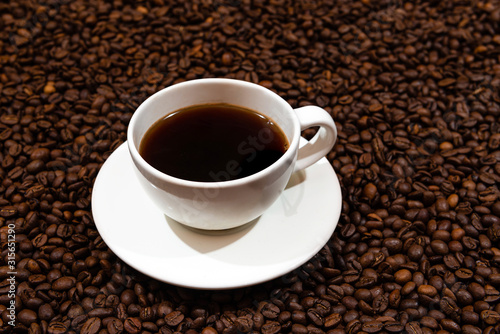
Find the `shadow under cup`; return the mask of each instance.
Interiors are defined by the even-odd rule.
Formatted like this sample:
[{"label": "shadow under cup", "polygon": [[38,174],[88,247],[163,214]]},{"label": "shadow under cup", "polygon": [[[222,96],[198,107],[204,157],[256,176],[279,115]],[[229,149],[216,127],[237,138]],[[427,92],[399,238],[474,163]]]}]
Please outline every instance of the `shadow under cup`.
[{"label": "shadow under cup", "polygon": [[[198,229],[217,230],[233,228],[254,220],[273,204],[283,191],[294,169],[300,137],[300,125],[291,106],[275,93],[258,85],[231,79],[199,79],[178,84],[164,89],[153,95],[140,105],[130,121],[127,138],[130,153],[134,162],[137,177],[148,195],[158,208],[168,216],[181,223]],[[147,163],[139,153],[139,145],[145,133],[155,122],[171,113],[190,106],[216,103],[223,103],[242,107],[256,111],[272,119],[281,129],[288,139],[290,146],[280,159],[265,169],[247,177],[234,180],[218,182],[201,182],[184,180],[162,173]]]}]

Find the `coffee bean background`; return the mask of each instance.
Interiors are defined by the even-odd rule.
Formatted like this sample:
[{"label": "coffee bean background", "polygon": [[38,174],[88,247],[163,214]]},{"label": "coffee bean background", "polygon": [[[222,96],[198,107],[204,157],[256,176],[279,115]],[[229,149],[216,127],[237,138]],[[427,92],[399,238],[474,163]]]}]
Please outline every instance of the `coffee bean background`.
[{"label": "coffee bean background", "polygon": [[[0,333],[237,333],[242,332],[283,333],[500,333],[500,94],[500,3],[496,1],[304,0],[198,0],[188,1],[20,0],[0,3],[0,221],[1,241],[0,272]],[[126,127],[136,107],[151,94],[174,83],[204,77],[226,77],[255,82],[278,93],[294,107],[313,104],[326,108],[335,120],[340,134],[336,145],[328,157],[341,182],[343,197],[341,220],[327,245],[310,262],[284,276],[256,286],[224,291],[202,291],[179,288],[145,277],[126,265],[109,250],[94,226],[90,201],[94,179],[111,152],[126,140]],[[8,324],[7,225],[16,224],[16,329]],[[314,129],[303,134],[312,137]]]}]

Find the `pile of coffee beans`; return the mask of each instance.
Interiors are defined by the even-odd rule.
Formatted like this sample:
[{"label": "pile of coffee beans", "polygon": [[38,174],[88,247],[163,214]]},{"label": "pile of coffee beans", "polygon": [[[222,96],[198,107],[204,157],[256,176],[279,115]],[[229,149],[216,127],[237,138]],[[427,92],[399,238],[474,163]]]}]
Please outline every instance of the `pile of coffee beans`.
[{"label": "pile of coffee beans", "polygon": [[[164,333],[400,333],[500,333],[500,4],[495,0],[474,1],[330,0],[182,0],[19,0],[0,3],[0,313],[0,333]],[[278,93],[294,107],[312,104],[322,106],[334,117],[340,133],[337,144],[328,157],[341,182],[343,197],[341,219],[329,242],[312,260],[282,277],[259,285],[224,291],[198,291],[165,284],[138,273],[115,256],[104,243],[93,222],[90,201],[94,179],[109,155],[126,139],[126,128],[135,108],[151,94],[174,83],[204,77],[226,77],[255,82]],[[9,249],[11,234],[15,234],[15,253]],[[9,322],[15,308],[15,327]]]}]

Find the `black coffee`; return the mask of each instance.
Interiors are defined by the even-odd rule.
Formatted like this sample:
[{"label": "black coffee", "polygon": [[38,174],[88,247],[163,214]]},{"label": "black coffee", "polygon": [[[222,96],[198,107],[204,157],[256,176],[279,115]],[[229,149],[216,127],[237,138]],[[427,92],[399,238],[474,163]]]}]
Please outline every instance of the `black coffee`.
[{"label": "black coffee", "polygon": [[151,165],[162,172],[175,177],[187,180],[209,182],[234,180],[254,174],[268,167],[279,159],[285,153],[289,146],[288,140],[278,125],[274,121],[255,111],[240,107],[226,104],[206,104],[182,109],[168,115],[151,126],[146,133],[141,141],[139,151],[142,157]]}]

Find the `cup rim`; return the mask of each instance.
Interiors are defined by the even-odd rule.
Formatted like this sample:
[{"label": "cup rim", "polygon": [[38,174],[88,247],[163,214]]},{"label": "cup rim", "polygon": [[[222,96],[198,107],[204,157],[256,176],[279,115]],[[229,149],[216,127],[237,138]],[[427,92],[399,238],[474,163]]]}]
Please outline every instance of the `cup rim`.
[{"label": "cup rim", "polygon": [[[292,107],[282,97],[270,90],[257,84],[235,79],[221,78],[204,78],[190,80],[175,84],[162,89],[149,96],[146,100],[142,102],[132,115],[127,131],[127,142],[130,154],[139,171],[144,175],[142,169],[150,175],[162,182],[166,182],[180,186],[203,188],[228,188],[250,183],[274,172],[284,163],[289,160],[293,159],[293,155],[297,153],[300,136],[300,125]],[[275,162],[266,168],[254,174],[241,178],[225,181],[196,181],[188,180],[172,176],[162,172],[150,165],[140,154],[137,147],[140,142],[136,143],[133,138],[133,132],[140,116],[152,102],[173,90],[180,89],[187,85],[206,84],[228,84],[239,85],[243,88],[250,88],[258,90],[262,93],[267,94],[284,106],[290,112],[294,133],[293,138],[289,138],[290,145],[286,152]]]}]

